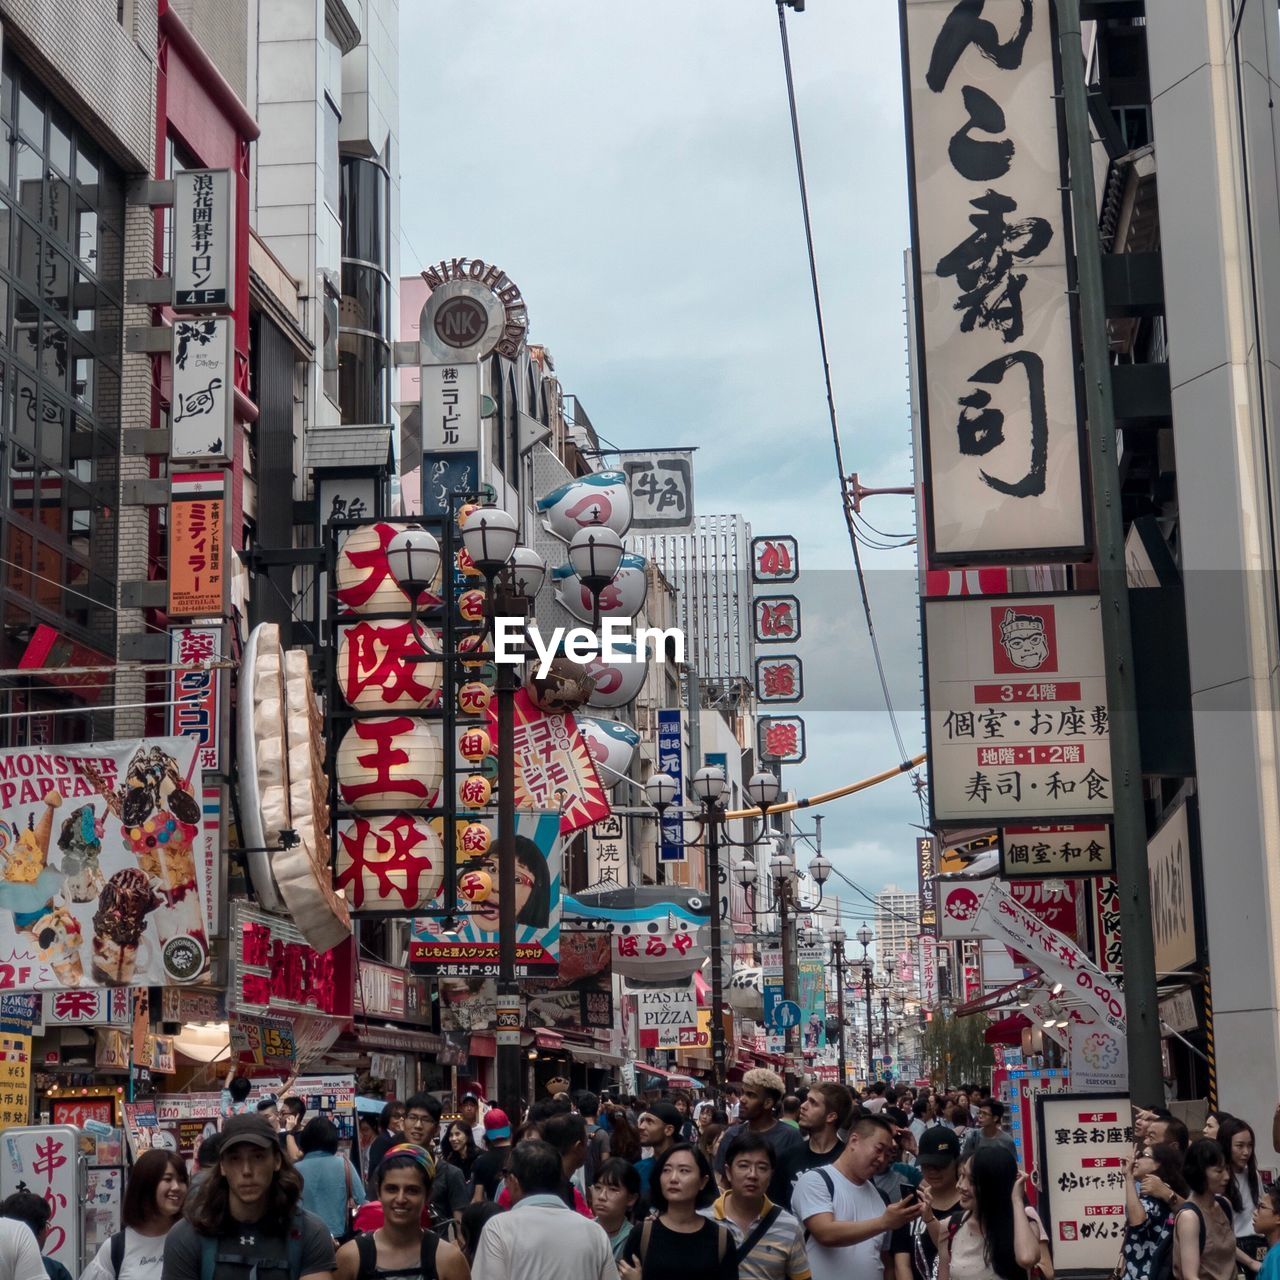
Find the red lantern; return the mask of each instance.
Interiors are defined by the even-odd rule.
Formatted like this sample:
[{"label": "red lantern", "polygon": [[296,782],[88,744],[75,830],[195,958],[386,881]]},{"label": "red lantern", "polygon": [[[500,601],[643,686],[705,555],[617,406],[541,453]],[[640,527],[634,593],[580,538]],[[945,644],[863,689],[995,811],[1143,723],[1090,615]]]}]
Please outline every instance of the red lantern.
[{"label": "red lantern", "polygon": [[481,760],[492,751],[492,741],[489,735],[484,729],[474,728],[466,731],[459,737],[458,748],[461,755],[467,760],[473,763]]},{"label": "red lantern", "polygon": [[459,851],[471,857],[479,857],[487,853],[492,843],[492,837],[488,827],[480,823],[471,822],[463,828],[458,841]]}]

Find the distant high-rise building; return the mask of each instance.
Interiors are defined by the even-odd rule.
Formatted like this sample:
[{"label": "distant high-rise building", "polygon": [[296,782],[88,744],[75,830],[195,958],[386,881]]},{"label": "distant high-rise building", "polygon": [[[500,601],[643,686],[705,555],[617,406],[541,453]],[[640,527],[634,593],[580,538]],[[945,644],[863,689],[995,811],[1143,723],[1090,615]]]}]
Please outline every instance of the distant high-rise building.
[{"label": "distant high-rise building", "polygon": [[877,956],[878,977],[883,974],[887,962],[892,961],[896,975],[900,956],[904,951],[912,955],[914,964],[915,942],[920,933],[919,916],[919,900],[918,893],[905,891],[895,885],[888,885],[875,896],[875,945]]}]

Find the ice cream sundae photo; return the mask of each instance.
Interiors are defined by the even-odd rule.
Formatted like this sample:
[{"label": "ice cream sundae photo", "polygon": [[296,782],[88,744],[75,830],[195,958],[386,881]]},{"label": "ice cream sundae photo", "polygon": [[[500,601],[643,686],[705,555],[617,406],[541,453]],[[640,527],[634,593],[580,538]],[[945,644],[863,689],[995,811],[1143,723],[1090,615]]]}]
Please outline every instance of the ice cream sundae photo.
[{"label": "ice cream sundae photo", "polygon": [[64,892],[71,902],[80,903],[95,901],[105,882],[99,863],[104,826],[91,805],[81,805],[62,821],[57,846],[62,855],[61,869],[65,877]]},{"label": "ice cream sundae photo", "polygon": [[106,984],[127,984],[133,980],[148,915],[160,907],[160,902],[146,874],[136,868],[115,872],[101,891],[93,920],[94,934],[92,946],[94,975]]}]

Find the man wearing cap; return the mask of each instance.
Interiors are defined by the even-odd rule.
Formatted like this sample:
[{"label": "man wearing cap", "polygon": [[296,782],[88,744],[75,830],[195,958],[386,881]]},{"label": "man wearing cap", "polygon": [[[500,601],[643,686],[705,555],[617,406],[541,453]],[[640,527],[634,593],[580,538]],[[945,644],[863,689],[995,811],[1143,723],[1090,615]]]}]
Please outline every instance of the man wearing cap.
[{"label": "man wearing cap", "polygon": [[918,1161],[923,1172],[922,1195],[929,1205],[921,1217],[896,1230],[891,1237],[890,1248],[894,1266],[894,1280],[932,1280],[936,1269],[937,1249],[929,1233],[925,1217],[936,1217],[944,1222],[944,1235],[952,1218],[959,1219],[963,1214],[958,1187],[958,1175],[962,1144],[954,1131],[945,1126],[934,1126],[927,1129],[919,1141]]},{"label": "man wearing cap", "polygon": [[715,1168],[717,1175],[723,1173],[725,1153],[738,1133],[748,1130],[765,1139],[775,1151],[775,1165],[768,1191],[769,1199],[777,1204],[789,1204],[788,1171],[792,1158],[805,1144],[798,1130],[778,1120],[778,1110],[786,1091],[783,1080],[777,1073],[765,1068],[755,1068],[745,1074],[742,1083],[741,1121],[726,1130],[717,1154]]},{"label": "man wearing cap", "polygon": [[238,1280],[248,1280],[270,1270],[277,1280],[329,1280],[336,1266],[333,1238],[321,1220],[299,1206],[303,1181],[279,1147],[277,1133],[266,1118],[256,1113],[230,1116],[223,1125],[219,1159],[186,1209],[186,1216],[173,1227],[165,1238],[162,1280]]},{"label": "man wearing cap", "polygon": [[675,1144],[683,1119],[680,1113],[671,1102],[658,1101],[648,1105],[641,1113],[636,1124],[642,1145],[651,1149],[651,1155],[636,1162],[635,1167],[640,1178],[642,1199],[647,1199],[650,1187],[650,1175],[656,1160]]},{"label": "man wearing cap", "polygon": [[495,1106],[487,1111],[483,1120],[485,1148],[476,1159],[472,1168],[473,1202],[496,1199],[509,1160],[512,1134],[509,1119],[506,1112]]}]

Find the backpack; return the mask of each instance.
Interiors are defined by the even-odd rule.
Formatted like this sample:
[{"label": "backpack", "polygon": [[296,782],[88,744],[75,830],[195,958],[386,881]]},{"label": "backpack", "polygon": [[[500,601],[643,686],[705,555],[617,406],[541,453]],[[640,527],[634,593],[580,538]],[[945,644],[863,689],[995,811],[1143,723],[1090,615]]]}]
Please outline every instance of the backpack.
[{"label": "backpack", "polygon": [[[819,1166],[805,1172],[817,1172],[832,1198],[834,1211],[834,1201],[835,1187],[827,1166]],[[868,1183],[887,1207],[890,1202],[887,1194],[872,1182]],[[811,1235],[807,1228],[802,1228],[804,1241],[807,1245]]]},{"label": "backpack", "polygon": [[[214,1280],[217,1262],[226,1262],[246,1267],[255,1278],[264,1265],[262,1260],[249,1258],[243,1255],[220,1251],[218,1238],[201,1235],[201,1247],[200,1280]],[[300,1280],[302,1261],[302,1238],[300,1225],[295,1218],[290,1225],[287,1238],[286,1266],[289,1280]],[[280,1270],[280,1265],[267,1263],[269,1269]]]},{"label": "backpack", "polygon": [[[1207,1240],[1205,1219],[1199,1207],[1187,1199],[1173,1215],[1173,1225],[1152,1260],[1148,1274],[1150,1280],[1172,1280],[1174,1273],[1174,1256],[1177,1219],[1185,1209],[1192,1211],[1198,1220],[1200,1250],[1203,1255]],[[1218,1202],[1230,1220],[1231,1214],[1229,1203],[1221,1197],[1217,1197]]]},{"label": "backpack", "polygon": [[[357,1235],[355,1241],[359,1255],[358,1280],[374,1280],[377,1275],[377,1250],[375,1241],[371,1235]],[[440,1237],[430,1230],[424,1230],[421,1243],[420,1272],[421,1280],[437,1280],[437,1252],[440,1241]]]}]

